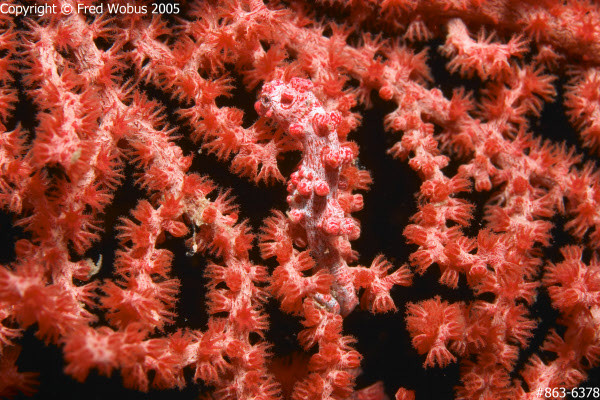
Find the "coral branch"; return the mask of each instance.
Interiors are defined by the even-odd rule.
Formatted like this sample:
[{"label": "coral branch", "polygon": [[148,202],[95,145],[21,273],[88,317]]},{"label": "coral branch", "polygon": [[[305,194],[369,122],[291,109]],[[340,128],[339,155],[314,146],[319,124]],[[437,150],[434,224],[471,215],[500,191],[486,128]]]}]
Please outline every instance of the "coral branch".
[{"label": "coral branch", "polygon": [[595,384],[600,362],[599,322],[600,176],[599,170],[600,7],[592,1],[432,0],[354,0],[318,1],[239,0],[154,3],[147,2],[50,0],[43,2],[4,1],[0,6],[0,292],[0,397],[37,396],[116,397],[126,390],[151,391],[182,389],[165,396],[225,399],[380,399],[388,398],[535,399]]}]

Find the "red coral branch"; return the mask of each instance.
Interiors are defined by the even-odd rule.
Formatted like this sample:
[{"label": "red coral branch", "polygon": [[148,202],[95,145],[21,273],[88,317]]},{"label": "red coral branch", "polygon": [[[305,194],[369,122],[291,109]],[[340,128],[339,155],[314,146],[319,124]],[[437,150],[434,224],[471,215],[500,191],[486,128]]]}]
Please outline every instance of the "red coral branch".
[{"label": "red coral branch", "polygon": [[[185,387],[193,381],[216,398],[381,399],[396,392],[396,399],[432,397],[532,399],[583,385],[600,364],[599,321],[600,176],[598,172],[599,120],[600,7],[590,1],[366,1],[291,2],[246,0],[184,2],[164,4],[54,0],[42,3],[6,1],[0,7],[0,215],[4,251],[0,256],[0,396],[48,395],[48,383],[32,370],[33,336],[64,351],[64,373],[86,386],[93,371],[105,377],[120,372],[123,386],[143,391]],[[445,395],[431,395],[422,368],[454,368],[461,382],[445,383]],[[558,143],[553,131],[578,132],[567,144]],[[359,251],[373,259],[370,267],[359,266]],[[203,278],[194,284],[190,277],[199,269]],[[390,131],[389,144],[379,132]],[[400,170],[403,161],[415,172]]]}]

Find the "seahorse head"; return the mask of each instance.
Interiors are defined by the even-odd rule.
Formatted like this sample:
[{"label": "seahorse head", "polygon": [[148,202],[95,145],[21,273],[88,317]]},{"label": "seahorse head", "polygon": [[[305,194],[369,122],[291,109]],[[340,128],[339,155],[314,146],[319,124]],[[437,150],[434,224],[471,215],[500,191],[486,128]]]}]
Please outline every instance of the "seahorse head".
[{"label": "seahorse head", "polygon": [[276,122],[288,125],[301,119],[307,112],[320,104],[310,89],[314,86],[310,80],[299,78],[293,78],[287,84],[281,80],[274,80],[265,84],[255,104],[255,109],[260,116],[265,116],[268,118],[273,118]]}]

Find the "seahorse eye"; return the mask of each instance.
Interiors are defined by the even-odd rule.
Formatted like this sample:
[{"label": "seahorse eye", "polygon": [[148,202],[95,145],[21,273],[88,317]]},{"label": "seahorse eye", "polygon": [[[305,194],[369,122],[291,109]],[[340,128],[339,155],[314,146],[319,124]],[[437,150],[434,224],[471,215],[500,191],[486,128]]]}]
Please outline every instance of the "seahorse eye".
[{"label": "seahorse eye", "polygon": [[269,96],[265,94],[262,94],[260,98],[261,103],[266,106],[270,103],[271,100]]}]

